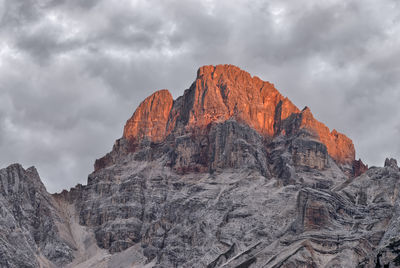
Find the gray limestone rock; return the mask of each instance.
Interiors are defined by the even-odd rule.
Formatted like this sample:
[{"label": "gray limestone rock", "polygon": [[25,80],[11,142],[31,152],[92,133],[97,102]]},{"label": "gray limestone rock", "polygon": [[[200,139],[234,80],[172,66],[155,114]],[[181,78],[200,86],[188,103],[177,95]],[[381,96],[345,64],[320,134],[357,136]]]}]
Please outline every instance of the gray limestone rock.
[{"label": "gray limestone rock", "polygon": [[48,195],[34,167],[24,170],[19,164],[0,170],[0,240],[0,267],[263,267],[380,267],[394,267],[400,263],[400,205],[399,192],[400,172],[391,161],[386,167],[369,169],[359,177],[350,177],[329,157],[325,146],[306,131],[298,131],[292,135],[279,135],[267,141],[249,127],[233,120],[210,125],[208,129],[193,135],[183,132],[169,136],[164,142],[156,143],[146,141],[136,144],[123,139],[117,141],[111,153],[97,163],[97,168],[88,178],[88,183],[54,195]]},{"label": "gray limestone rock", "polygon": [[15,164],[0,170],[0,267],[41,267],[43,263],[42,259],[46,260],[49,266],[59,266],[71,262],[73,258],[72,247],[60,237],[60,231],[57,225],[60,225],[62,220],[57,210],[56,206],[52,197],[46,190],[40,179],[36,170],[33,166],[25,171],[20,164]]},{"label": "gray limestone rock", "polygon": [[390,167],[398,169],[397,160],[392,158],[388,159],[390,158],[386,158],[385,160],[384,167]]}]

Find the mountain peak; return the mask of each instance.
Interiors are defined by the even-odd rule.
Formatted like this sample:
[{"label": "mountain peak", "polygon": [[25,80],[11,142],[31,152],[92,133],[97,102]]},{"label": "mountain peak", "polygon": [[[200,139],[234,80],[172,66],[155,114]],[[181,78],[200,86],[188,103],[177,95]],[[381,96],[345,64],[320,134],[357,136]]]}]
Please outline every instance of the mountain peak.
[{"label": "mountain peak", "polygon": [[258,79],[257,77],[253,77],[247,72],[234,65],[228,64],[221,64],[216,66],[212,65],[206,65],[199,68],[197,72],[197,79],[202,79],[206,78],[209,79],[209,78],[218,80],[219,78],[236,79],[240,77],[244,80]]},{"label": "mountain peak", "polygon": [[157,142],[162,141],[165,137],[166,132],[165,129],[169,114],[173,104],[173,98],[171,94],[168,90],[164,89],[156,92],[145,99],[127,122],[124,128],[124,132],[123,136],[128,139],[140,140],[148,136],[153,141]]},{"label": "mountain peak", "polygon": [[141,103],[133,115],[127,122],[124,129],[124,138],[137,142],[146,138],[153,142],[162,142],[170,133],[181,133],[206,131],[208,125],[214,122],[222,122],[232,119],[249,126],[265,137],[273,137],[280,134],[295,133],[300,129],[305,128],[311,131],[327,148],[329,155],[340,164],[352,164],[355,158],[355,151],[352,141],[344,135],[339,133],[335,130],[331,132],[328,127],[315,119],[307,106],[301,111],[287,98],[280,94],[273,84],[252,76],[235,65],[225,65],[209,65],[200,67],[197,72],[197,76],[190,88],[185,91],[183,95],[174,101],[170,93],[166,90],[157,91]]},{"label": "mountain peak", "polygon": [[[360,160],[354,162],[354,147],[350,139],[316,120],[308,107],[300,110],[278,92],[270,83],[262,81],[233,66],[202,66],[194,83],[182,96],[174,100],[168,90],[157,91],[143,101],[125,126],[124,137],[116,141],[112,151],[95,163],[95,171],[88,176],[87,185],[80,185],[52,196],[46,191],[35,168],[24,169],[18,163],[0,171],[0,267],[116,267],[189,267],[289,267],[308,266],[335,267],[353,267],[360,263],[370,267],[395,265],[397,257],[391,253],[399,250],[399,215],[398,188],[400,173],[396,159],[385,159],[385,168],[369,168]],[[335,241],[334,251],[331,241]]]}]

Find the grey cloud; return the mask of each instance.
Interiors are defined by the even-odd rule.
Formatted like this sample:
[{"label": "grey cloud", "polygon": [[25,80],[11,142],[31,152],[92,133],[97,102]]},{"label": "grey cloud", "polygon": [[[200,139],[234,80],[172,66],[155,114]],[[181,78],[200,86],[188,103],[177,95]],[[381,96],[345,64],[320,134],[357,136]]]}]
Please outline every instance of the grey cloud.
[{"label": "grey cloud", "polygon": [[59,40],[59,34],[56,29],[49,28],[44,28],[32,33],[19,33],[20,37],[15,40],[15,44],[18,49],[24,51],[34,58],[38,63],[46,63],[53,56],[61,53],[65,53],[79,47],[79,43],[75,42]]},{"label": "grey cloud", "polygon": [[381,165],[386,155],[400,158],[398,109],[400,79],[397,74],[400,67],[399,56],[400,31],[398,2],[394,1],[282,1],[205,1],[187,0],[150,1],[22,0],[6,0],[0,31],[0,159],[0,166],[19,161],[26,166],[35,165],[43,177],[49,190],[56,191],[85,182],[94,160],[110,150],[114,140],[122,135],[123,125],[143,99],[156,90],[166,88],[176,97],[189,87],[199,66],[206,64],[231,63],[275,84],[279,90],[301,108],[306,105],[310,106],[315,116],[329,126],[345,133],[353,139],[359,156],[369,164]]},{"label": "grey cloud", "polygon": [[24,1],[9,1],[5,0],[3,7],[4,7],[3,16],[2,20],[0,21],[3,29],[7,26],[7,30],[14,27],[24,27],[28,24],[38,20],[40,16],[40,13],[35,2],[30,0]]}]

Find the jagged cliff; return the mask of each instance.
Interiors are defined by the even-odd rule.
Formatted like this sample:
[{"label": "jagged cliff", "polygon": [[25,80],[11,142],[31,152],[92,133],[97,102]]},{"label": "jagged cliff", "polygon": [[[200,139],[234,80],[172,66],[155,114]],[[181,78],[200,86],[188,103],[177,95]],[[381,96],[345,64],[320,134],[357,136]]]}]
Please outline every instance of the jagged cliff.
[{"label": "jagged cliff", "polygon": [[24,170],[19,164],[0,170],[0,267],[280,267],[392,267],[400,264],[400,209],[399,188],[400,172],[395,159],[386,159],[384,167],[369,167],[354,159],[354,147],[350,139],[316,120],[307,107],[300,110],[278,92],[273,85],[230,65],[200,67],[195,82],[175,101],[167,90],[158,91],[141,103],[131,118],[127,121],[122,138],[116,141],[111,152],[95,162],[95,170],[88,178],[87,185],[78,185],[70,190],[52,195],[47,193],[34,168]]},{"label": "jagged cliff", "polygon": [[0,170],[0,267],[49,267],[56,265],[61,266],[72,261],[74,248],[63,239],[60,230],[64,223],[58,212],[53,197],[46,190],[40,179],[39,175],[34,167],[24,170],[20,164],[15,164]]},{"label": "jagged cliff", "polygon": [[272,137],[288,131],[292,132],[302,128],[306,128],[313,132],[326,147],[331,157],[340,164],[350,164],[354,161],[355,153],[352,141],[344,135],[339,133],[335,129],[331,132],[326,126],[315,119],[309,109],[299,110],[289,99],[282,96],[271,83],[263,81],[232,65],[202,66],[198,71],[196,79],[190,88],[186,90],[183,96],[174,101],[170,93],[166,90],[158,91],[143,101],[125,126],[123,137],[129,140],[139,141],[146,138],[154,142],[160,142],[172,133],[198,132],[215,122],[221,122],[232,119],[249,126],[263,136]]}]

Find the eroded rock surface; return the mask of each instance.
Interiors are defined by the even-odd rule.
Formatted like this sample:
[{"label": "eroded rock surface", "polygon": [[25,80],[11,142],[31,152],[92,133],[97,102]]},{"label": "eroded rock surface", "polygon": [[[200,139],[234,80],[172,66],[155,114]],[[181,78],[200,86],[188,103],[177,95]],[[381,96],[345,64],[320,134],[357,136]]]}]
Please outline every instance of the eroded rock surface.
[{"label": "eroded rock surface", "polygon": [[169,114],[173,104],[173,99],[168,90],[161,90],[156,92],[144,100],[139,106],[131,118],[127,122],[124,128],[123,136],[128,139],[137,140],[148,138],[155,142],[162,141],[166,135],[166,130]]},{"label": "eroded rock surface", "polygon": [[[227,168],[213,172],[180,174],[158,161],[145,162],[132,160],[102,169],[90,175],[88,184],[79,190],[80,195],[72,198],[65,192],[64,200],[75,204],[81,224],[90,228],[95,234],[98,246],[114,254],[139,247],[141,254],[135,265],[151,264],[152,267],[372,267],[397,264],[398,255],[400,210],[399,191],[400,172],[390,167],[370,169],[359,177],[349,179],[329,156],[325,168],[321,169],[306,165],[297,165],[293,162],[286,162],[285,166],[292,170],[291,177],[281,176],[279,164],[267,174],[262,174],[258,166]],[[282,146],[283,154],[290,156],[291,141],[276,141],[276,147]]]},{"label": "eroded rock surface", "polygon": [[367,171],[368,169],[368,165],[365,165],[360,158],[359,160],[355,160],[353,163],[353,177],[357,177],[361,175]]},{"label": "eroded rock surface", "polygon": [[67,263],[71,262],[73,258],[73,246],[69,244],[61,238],[58,226],[62,224],[62,220],[52,197],[46,190],[40,179],[36,169],[33,167],[24,170],[20,164],[15,164],[0,170],[0,267],[46,267],[60,266]]},{"label": "eroded rock surface", "polygon": [[397,160],[392,158],[386,158],[385,161],[384,166],[387,167],[391,167],[397,169],[398,169]]},{"label": "eroded rock surface", "polygon": [[354,161],[354,147],[350,139],[318,122],[307,107],[300,112],[287,98],[282,97],[270,83],[264,82],[233,66],[220,65],[200,67],[195,83],[182,96],[174,101],[168,91],[157,92],[145,100],[128,121],[122,138],[116,141],[111,152],[95,162],[95,171],[89,175],[87,183],[53,195],[47,193],[34,168],[24,169],[16,164],[0,171],[0,267],[209,267],[394,267],[400,264],[400,172],[395,159],[386,159],[384,167],[369,168],[360,161]]},{"label": "eroded rock surface", "polygon": [[[349,138],[335,130],[331,131],[323,124],[315,119],[307,107],[302,112],[287,98],[281,95],[271,83],[263,81],[257,77],[253,77],[248,73],[233,65],[219,65],[215,66],[203,66],[198,70],[196,79],[190,88],[186,90],[182,96],[173,101],[170,93],[166,90],[156,92],[142,103],[125,125],[123,138],[139,143],[141,139],[147,139],[154,142],[162,142],[170,134],[178,136],[190,133],[194,135],[203,134],[211,123],[225,121],[232,119],[249,126],[255,130],[263,137],[271,137],[281,134],[283,129],[282,124],[293,129],[306,128],[315,133],[317,137],[327,148],[329,155],[341,165],[348,165],[350,169],[356,155],[353,144]],[[290,121],[292,125],[288,126],[281,121]]]},{"label": "eroded rock surface", "polygon": [[284,134],[291,135],[296,133],[302,129],[306,129],[312,133],[319,141],[325,145],[330,156],[339,164],[351,166],[355,158],[355,151],[353,143],[349,138],[335,130],[330,131],[324,124],[316,120],[307,106],[301,112],[292,114],[286,119],[281,121],[276,125],[277,131],[283,132]]}]

